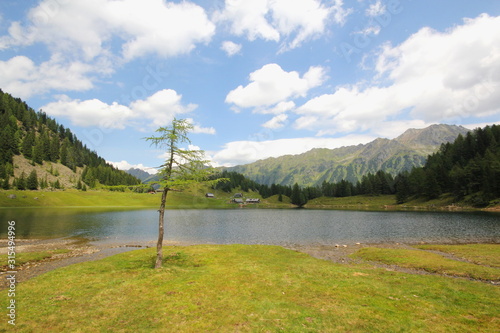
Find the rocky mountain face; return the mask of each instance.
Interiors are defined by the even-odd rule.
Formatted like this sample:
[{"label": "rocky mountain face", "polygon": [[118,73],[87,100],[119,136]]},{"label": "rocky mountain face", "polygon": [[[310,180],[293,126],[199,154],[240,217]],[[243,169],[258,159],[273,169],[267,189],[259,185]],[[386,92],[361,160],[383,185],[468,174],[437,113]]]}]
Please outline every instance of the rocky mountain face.
[{"label": "rocky mountain face", "polygon": [[465,135],[469,130],[461,126],[449,125],[433,125],[423,129],[410,129],[398,137],[392,140],[379,138],[367,144],[330,149],[322,148],[314,149],[299,155],[289,155],[257,161],[253,163],[229,168],[230,171],[236,171],[261,184],[270,184],[292,185],[297,182],[300,186],[308,186],[321,185],[322,181],[333,182],[338,182],[343,179],[356,183],[364,175],[382,170],[395,175],[404,170],[410,170],[414,167],[419,167],[424,165],[428,155],[437,151],[442,143],[453,142],[460,134]]},{"label": "rocky mountain face", "polygon": [[154,174],[151,174],[141,169],[136,168],[132,168],[126,171],[126,172],[131,175],[139,179],[144,183],[147,183],[151,181],[158,181],[158,176]]}]

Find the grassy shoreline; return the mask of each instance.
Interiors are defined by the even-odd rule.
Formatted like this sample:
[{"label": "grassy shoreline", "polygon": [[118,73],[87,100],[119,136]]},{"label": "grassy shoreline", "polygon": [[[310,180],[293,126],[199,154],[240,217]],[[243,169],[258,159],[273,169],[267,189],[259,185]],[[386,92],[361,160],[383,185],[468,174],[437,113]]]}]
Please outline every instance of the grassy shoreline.
[{"label": "grassy shoreline", "polygon": [[[256,245],[195,245],[165,247],[165,265],[159,270],[153,269],[154,249],[137,250],[109,257],[101,260],[64,267],[19,284],[16,293],[17,315],[16,328],[20,333],[51,330],[80,332],[101,331],[133,332],[142,331],[193,332],[205,331],[228,332],[282,331],[291,332],[401,332],[405,331],[446,332],[496,332],[500,324],[500,289],[492,284],[442,276],[406,274],[365,264],[339,264],[314,258],[306,254],[276,246]],[[7,297],[0,299],[0,306],[5,309],[8,301]],[[0,324],[0,330],[9,328],[5,319]],[[460,265],[459,270],[469,269]]]},{"label": "grassy shoreline", "polygon": [[[160,194],[151,194],[128,192],[94,191],[88,191],[84,192],[75,190],[55,191],[30,191],[2,190],[0,194],[0,208],[35,207],[118,207],[141,208],[155,208],[159,206]],[[500,212],[500,205],[497,204],[487,208],[476,208],[455,202],[449,197],[443,196],[442,198],[429,201],[419,199],[410,201],[404,204],[396,204],[395,195],[383,195],[381,196],[357,196],[341,198],[331,198],[323,197],[311,200],[303,207],[307,209],[356,210],[387,211],[385,210],[402,211],[483,211]],[[245,193],[245,197],[261,198],[261,203],[257,204],[240,205],[231,203],[232,193],[217,192],[215,198],[205,198],[203,188],[184,192],[170,192],[167,201],[167,209],[220,209],[249,208],[266,208],[285,209],[296,208],[286,196],[282,202],[278,201],[278,195],[263,199],[256,193]],[[15,200],[8,197],[12,195],[16,195]]]}]

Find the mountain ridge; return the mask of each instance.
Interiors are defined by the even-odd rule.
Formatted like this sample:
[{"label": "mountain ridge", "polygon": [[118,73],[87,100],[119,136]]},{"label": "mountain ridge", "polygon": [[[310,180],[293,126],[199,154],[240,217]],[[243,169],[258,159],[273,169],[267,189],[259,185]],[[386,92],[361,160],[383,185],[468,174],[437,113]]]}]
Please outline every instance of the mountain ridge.
[{"label": "mountain ridge", "polygon": [[366,144],[339,147],[335,149],[321,148],[315,148],[302,154],[268,158],[244,165],[227,168],[228,170],[238,172],[259,183],[270,185],[274,183],[282,185],[292,185],[296,182],[302,186],[310,186],[321,185],[322,181],[335,182],[345,180],[355,183],[364,175],[382,170],[395,175],[400,172],[424,165],[428,155],[437,151],[442,143],[453,142],[460,134],[465,135],[469,130],[461,126],[454,125],[436,124],[423,129],[409,129],[394,139],[378,138]]}]

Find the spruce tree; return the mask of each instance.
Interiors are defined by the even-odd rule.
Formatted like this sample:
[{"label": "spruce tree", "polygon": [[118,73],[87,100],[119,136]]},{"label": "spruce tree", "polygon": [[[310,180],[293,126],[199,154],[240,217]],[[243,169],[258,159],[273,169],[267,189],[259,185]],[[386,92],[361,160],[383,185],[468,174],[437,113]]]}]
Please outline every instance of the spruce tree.
[{"label": "spruce tree", "polygon": [[40,137],[39,137],[34,141],[36,141],[35,146],[33,150],[33,162],[38,164],[42,164],[44,159],[43,145],[42,141]]},{"label": "spruce tree", "polygon": [[26,182],[26,186],[28,190],[37,190],[38,188],[38,179],[37,175],[36,170],[32,170],[32,171],[28,177]]},{"label": "spruce tree", "polygon": [[27,185],[26,182],[26,177],[24,172],[22,172],[21,176],[17,179],[16,184],[17,189],[20,190],[26,190]]},{"label": "spruce tree", "polygon": [[1,187],[4,190],[9,190],[10,188],[9,179],[8,175],[2,182]]},{"label": "spruce tree", "polygon": [[24,139],[22,143],[22,149],[21,149],[24,156],[28,159],[32,159],[33,155],[33,148],[35,144],[35,137],[33,132],[29,131]]}]

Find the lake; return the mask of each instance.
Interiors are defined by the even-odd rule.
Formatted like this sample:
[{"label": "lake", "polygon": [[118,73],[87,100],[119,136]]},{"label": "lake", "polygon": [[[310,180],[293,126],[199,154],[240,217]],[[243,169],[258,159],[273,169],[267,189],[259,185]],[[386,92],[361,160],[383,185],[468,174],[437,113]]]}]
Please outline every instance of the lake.
[{"label": "lake", "polygon": [[[382,212],[295,209],[235,209],[233,210],[167,210],[166,216],[165,240],[179,243],[250,244],[296,245],[321,245],[363,243],[398,242],[500,242],[500,214],[476,212]],[[154,209],[142,210],[116,210],[88,208],[5,208],[0,210],[0,236],[5,240],[8,221],[16,220],[16,238],[54,238],[74,236],[88,238],[98,242],[135,243],[143,243],[157,240],[158,211]]]}]

